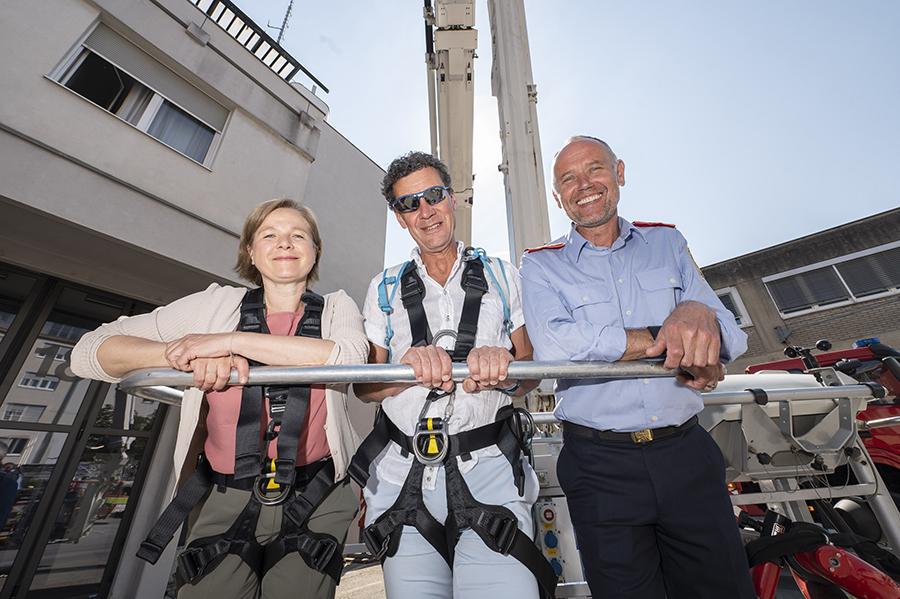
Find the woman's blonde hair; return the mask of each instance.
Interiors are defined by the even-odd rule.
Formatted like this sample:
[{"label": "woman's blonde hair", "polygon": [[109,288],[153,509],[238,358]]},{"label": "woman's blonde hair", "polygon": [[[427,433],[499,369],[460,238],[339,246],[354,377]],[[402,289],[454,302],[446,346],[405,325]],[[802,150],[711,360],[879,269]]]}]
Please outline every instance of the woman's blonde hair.
[{"label": "woman's blonde hair", "polygon": [[316,256],[314,264],[310,272],[307,276],[307,287],[311,288],[319,279],[319,265],[322,253],[322,243],[315,214],[309,209],[293,199],[282,198],[262,202],[253,209],[246,219],[241,233],[237,263],[234,269],[240,277],[258,286],[262,286],[262,277],[258,270],[253,264],[248,249],[252,243],[254,235],[265,220],[273,211],[283,208],[294,210],[307,222],[312,242],[316,249]]}]

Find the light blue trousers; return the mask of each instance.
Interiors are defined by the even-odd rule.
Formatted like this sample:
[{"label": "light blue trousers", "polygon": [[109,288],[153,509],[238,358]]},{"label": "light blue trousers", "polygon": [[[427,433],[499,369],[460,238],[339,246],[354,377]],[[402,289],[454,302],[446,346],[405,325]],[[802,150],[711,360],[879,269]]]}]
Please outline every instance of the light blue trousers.
[{"label": "light blue trousers", "polygon": [[[442,557],[413,527],[404,526],[397,554],[385,560],[383,571],[387,599],[504,599],[539,599],[538,586],[533,574],[513,556],[504,556],[489,549],[475,532],[469,529],[463,531],[456,547],[452,572]],[[512,511],[518,519],[520,529],[529,537],[533,536],[532,507],[538,492],[538,480],[529,464],[525,463],[525,497],[518,496],[509,462],[502,456],[480,458],[475,467],[463,476],[473,496],[481,503],[504,506]],[[402,487],[381,480],[373,466],[365,494],[367,506],[366,521],[367,526],[394,504]],[[446,480],[443,465],[432,469],[426,468],[425,477],[436,476],[435,490],[423,490],[423,498],[428,511],[442,524],[447,516]]]}]

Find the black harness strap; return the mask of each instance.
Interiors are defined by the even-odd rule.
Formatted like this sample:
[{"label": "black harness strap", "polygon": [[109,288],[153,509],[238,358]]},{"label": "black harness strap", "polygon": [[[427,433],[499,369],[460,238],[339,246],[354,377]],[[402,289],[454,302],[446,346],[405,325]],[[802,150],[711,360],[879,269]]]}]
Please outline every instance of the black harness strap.
[{"label": "black harness strap", "polygon": [[[451,356],[454,362],[464,362],[475,343],[482,296],[490,290],[484,274],[484,266],[478,258],[464,260],[466,264],[461,279],[461,285],[465,291],[465,296],[458,326],[456,344]],[[411,347],[431,345],[433,337],[423,305],[425,294],[424,284],[418,274],[415,262],[411,260],[399,276],[402,303],[408,314],[412,338]]]},{"label": "black harness strap", "polygon": [[215,567],[228,554],[238,555],[254,572],[258,577],[262,577],[265,549],[256,541],[255,530],[262,505],[258,501],[251,499],[228,530],[221,534],[194,540],[188,546],[177,558],[177,570],[179,587],[186,583],[190,583]]},{"label": "black harness strap", "polygon": [[266,555],[264,573],[268,571],[286,555],[298,551],[308,566],[317,571],[324,572],[338,582],[343,564],[343,557],[340,550],[341,544],[331,535],[310,531],[307,526],[310,516],[335,487],[333,482],[335,474],[333,461],[329,460],[309,483],[303,493],[295,496],[284,505],[284,517],[282,530],[277,539],[266,548]]},{"label": "black harness strap", "polygon": [[418,274],[416,263],[411,260],[399,276],[401,296],[401,300],[408,313],[412,338],[411,348],[432,344],[432,336],[423,305],[425,294],[424,284]]},{"label": "black harness strap", "polygon": [[165,509],[137,552],[137,557],[153,564],[157,562],[161,554],[173,537],[175,532],[206,493],[213,481],[213,472],[204,454],[201,454],[194,472],[172,501]]},{"label": "black harness strap", "polygon": [[467,260],[460,283],[465,291],[465,296],[459,323],[457,329],[457,338],[452,357],[453,362],[464,362],[475,343],[482,296],[488,292],[488,285],[484,275],[484,266],[478,258]]},{"label": "black harness strap", "polygon": [[[496,444],[512,466],[517,488],[521,497],[524,493],[524,469],[519,458],[524,447],[521,441],[515,434],[513,421],[514,409],[510,406],[504,406],[498,410],[495,422],[450,436],[447,458],[460,456],[464,461],[470,459],[470,453]],[[391,440],[399,446],[404,457],[413,451],[413,437],[406,436],[380,409],[376,414],[373,430],[362,443],[350,462],[349,476],[363,488],[367,485],[370,465]]]},{"label": "black harness strap", "polygon": [[504,555],[511,555],[528,568],[534,575],[539,585],[543,597],[554,597],[558,576],[533,540],[519,529],[517,517],[506,507],[489,505],[478,502],[471,493],[458,467],[456,460],[446,460],[445,465],[447,481],[448,517],[446,523],[446,535],[451,548],[455,547],[462,530],[469,528],[476,532],[489,549]]},{"label": "black harness strap", "polygon": [[[309,385],[263,387],[255,386],[244,386],[236,435],[235,480],[259,476],[262,462],[261,457],[266,454],[268,443],[277,437],[277,457],[275,461],[275,483],[282,485],[292,484],[298,442],[308,407],[310,389]],[[268,334],[269,330],[265,320],[265,306],[262,287],[248,292],[245,302],[241,305],[241,314],[238,331]],[[321,338],[321,315],[324,304],[323,298],[312,292],[305,292],[301,299],[305,303],[304,312],[295,332],[296,336]],[[269,400],[271,422],[261,441],[258,433],[264,394]],[[251,366],[260,366],[259,362],[251,361]],[[276,434],[275,427],[281,427]]]},{"label": "black harness strap", "polygon": [[[449,515],[446,529],[429,513],[423,501],[421,484],[425,466],[415,459],[396,502],[364,530],[364,540],[370,552],[382,561],[396,553],[404,525],[414,526],[452,567],[453,552],[461,529],[473,528],[491,550],[515,557],[535,574],[544,596],[553,596],[557,577],[551,566],[532,540],[518,529],[516,517],[506,507],[481,504],[470,493],[458,468],[456,457],[464,458],[472,452],[494,445],[498,446],[512,466],[516,485],[520,496],[524,496],[524,467],[522,463],[522,442],[515,432],[515,414],[511,405],[499,409],[496,422],[448,437],[450,446],[443,462],[446,468]],[[361,486],[366,486],[371,463],[391,440],[407,453],[411,452],[413,439],[403,434],[383,412],[379,411],[373,431],[365,440],[351,462],[350,475]]]},{"label": "black harness strap", "polygon": [[383,451],[390,439],[387,421],[389,420],[379,405],[376,412],[373,429],[368,436],[364,439],[351,459],[348,469],[348,475],[361,487],[365,487],[370,476],[369,469],[377,456]]},{"label": "black harness strap", "polygon": [[[247,386],[243,389],[236,436],[235,461],[234,475],[237,480],[258,477],[260,472],[260,439],[258,433],[263,402],[264,389],[259,386]],[[269,333],[265,317],[264,291],[261,287],[247,291],[241,306],[238,331],[260,333]],[[260,364],[251,362],[252,367]]]},{"label": "black harness strap", "polygon": [[[294,481],[296,455],[303,423],[307,415],[310,395],[310,385],[295,385],[290,387],[277,441],[277,452],[275,482],[281,485],[292,485]],[[305,292],[301,298],[305,305],[304,312],[295,334],[302,337],[321,338],[321,316],[324,305],[323,297],[311,292]]]},{"label": "black harness strap", "polygon": [[364,529],[363,534],[365,543],[370,552],[381,561],[396,554],[404,525],[413,526],[440,554],[452,568],[452,556],[447,540],[445,528],[431,515],[424,504],[421,485],[425,465],[415,459],[406,480],[395,503],[368,527]]}]

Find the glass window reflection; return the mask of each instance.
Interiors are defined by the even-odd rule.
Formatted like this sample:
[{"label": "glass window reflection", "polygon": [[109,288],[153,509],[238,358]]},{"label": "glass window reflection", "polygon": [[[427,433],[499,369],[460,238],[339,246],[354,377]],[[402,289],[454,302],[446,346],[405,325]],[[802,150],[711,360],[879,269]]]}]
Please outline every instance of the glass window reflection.
[{"label": "glass window reflection", "polygon": [[26,534],[33,523],[34,515],[58,460],[67,437],[66,433],[50,433],[26,430],[0,431],[0,440],[8,446],[10,452],[3,458],[0,470],[0,534],[0,576],[8,573]]},{"label": "glass window reflection", "polygon": [[98,591],[124,514],[128,508],[132,487],[147,444],[147,438],[98,435],[91,435],[83,452],[61,508],[53,525],[50,540],[43,553],[39,567],[29,590],[52,591],[54,596],[87,596]]}]

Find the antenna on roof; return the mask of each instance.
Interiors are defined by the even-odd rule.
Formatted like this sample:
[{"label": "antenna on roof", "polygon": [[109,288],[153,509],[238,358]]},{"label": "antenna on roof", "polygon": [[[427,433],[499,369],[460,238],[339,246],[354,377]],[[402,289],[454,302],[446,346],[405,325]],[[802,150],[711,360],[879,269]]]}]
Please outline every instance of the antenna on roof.
[{"label": "antenna on roof", "polygon": [[280,46],[282,40],[285,32],[288,27],[288,21],[291,15],[292,11],[293,4],[293,0],[290,0],[287,10],[284,17],[283,22],[280,28],[272,26],[270,22],[267,26],[272,29],[280,31],[276,42]]}]

